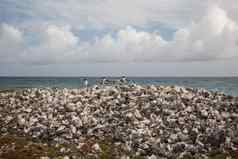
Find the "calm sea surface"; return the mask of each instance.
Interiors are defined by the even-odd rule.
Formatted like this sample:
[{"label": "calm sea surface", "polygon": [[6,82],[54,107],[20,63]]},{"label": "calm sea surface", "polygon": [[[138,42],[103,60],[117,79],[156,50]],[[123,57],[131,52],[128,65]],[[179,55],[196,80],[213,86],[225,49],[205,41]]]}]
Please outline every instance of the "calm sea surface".
[{"label": "calm sea surface", "polygon": [[[162,85],[175,85],[191,87],[205,88],[214,91],[221,91],[227,94],[231,95],[238,96],[238,77],[217,77],[219,78],[211,77],[173,77],[128,77],[128,80],[132,81],[138,84],[149,85],[149,84]],[[82,82],[85,77],[0,77],[0,89],[10,89],[21,88],[44,87],[49,87],[70,88],[78,88],[82,87]],[[90,85],[95,84],[102,79],[99,77],[87,77]],[[119,78],[113,77],[108,78],[106,79],[115,80]]]}]

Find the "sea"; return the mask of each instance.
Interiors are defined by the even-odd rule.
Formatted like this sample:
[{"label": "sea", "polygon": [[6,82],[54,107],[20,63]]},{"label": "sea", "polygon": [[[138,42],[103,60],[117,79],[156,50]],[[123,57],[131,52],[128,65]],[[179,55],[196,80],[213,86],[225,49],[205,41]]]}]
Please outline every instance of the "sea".
[{"label": "sea", "polygon": [[[175,85],[188,87],[199,88],[204,88],[213,91],[218,91],[223,92],[228,95],[238,96],[238,77],[126,77],[129,81],[137,84],[146,85]],[[24,88],[43,88],[47,87],[66,88],[79,88],[83,87],[83,80],[87,78],[89,85],[94,85],[99,83],[102,79],[102,77],[0,77],[0,90],[4,90]],[[107,79],[115,81],[121,78],[119,77],[107,77]]]}]

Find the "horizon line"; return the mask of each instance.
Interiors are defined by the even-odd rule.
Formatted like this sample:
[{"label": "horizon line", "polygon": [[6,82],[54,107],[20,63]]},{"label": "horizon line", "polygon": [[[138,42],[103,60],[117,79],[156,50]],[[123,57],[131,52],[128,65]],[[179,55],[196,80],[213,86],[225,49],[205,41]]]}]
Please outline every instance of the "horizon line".
[{"label": "horizon line", "polygon": [[92,78],[100,78],[104,77],[113,78],[119,78],[123,76],[125,76],[129,78],[142,78],[140,77],[147,78],[238,78],[238,74],[237,76],[136,76],[138,75],[134,76],[119,75],[117,76],[102,76],[104,75],[98,76],[88,76],[84,75],[80,76],[43,76],[45,75],[41,76],[33,76],[35,75],[31,76],[1,76],[0,74],[0,78],[81,78],[85,77]]}]

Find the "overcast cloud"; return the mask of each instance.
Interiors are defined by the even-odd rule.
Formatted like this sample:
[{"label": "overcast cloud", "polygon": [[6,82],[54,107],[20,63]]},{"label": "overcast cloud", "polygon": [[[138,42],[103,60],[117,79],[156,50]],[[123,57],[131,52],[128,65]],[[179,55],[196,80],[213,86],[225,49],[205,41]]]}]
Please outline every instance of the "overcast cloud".
[{"label": "overcast cloud", "polygon": [[[7,66],[7,64],[28,64],[33,65],[64,64],[101,63],[141,63],[145,62],[162,63],[184,62],[225,61],[234,60],[238,61],[238,2],[235,0],[224,1],[220,0],[193,1],[189,0],[176,0],[172,1],[162,0],[130,0],[132,1],[122,0],[118,1],[112,0],[78,0],[58,1],[54,0],[36,1],[24,0],[20,1],[12,0],[4,0],[0,2],[0,64]],[[170,40],[163,34],[167,27],[168,33],[172,27],[174,31]],[[90,37],[85,39],[85,33],[90,31]],[[162,31],[159,26],[166,28]]]}]

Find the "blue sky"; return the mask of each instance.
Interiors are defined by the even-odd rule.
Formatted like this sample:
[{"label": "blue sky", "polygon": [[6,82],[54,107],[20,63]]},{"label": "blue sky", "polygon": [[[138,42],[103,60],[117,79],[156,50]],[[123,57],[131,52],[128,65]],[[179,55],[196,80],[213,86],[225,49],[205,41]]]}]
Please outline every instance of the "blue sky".
[{"label": "blue sky", "polygon": [[0,6],[0,75],[5,76],[79,76],[83,75],[96,76],[112,75],[151,76],[238,76],[238,57],[238,2],[234,0],[227,2],[220,0],[195,1],[187,0],[176,0],[172,1],[160,0],[130,0],[132,1],[122,0],[118,1],[112,0],[61,0],[63,1],[53,0],[36,1],[28,0],[1,0]]}]

